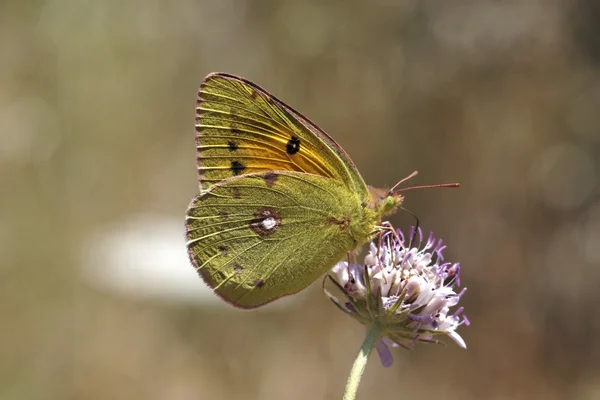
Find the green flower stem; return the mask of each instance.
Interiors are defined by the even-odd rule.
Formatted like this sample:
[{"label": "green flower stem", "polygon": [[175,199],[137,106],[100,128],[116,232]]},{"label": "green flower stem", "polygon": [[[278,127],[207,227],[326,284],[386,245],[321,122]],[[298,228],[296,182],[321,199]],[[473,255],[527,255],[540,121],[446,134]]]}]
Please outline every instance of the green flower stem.
[{"label": "green flower stem", "polygon": [[361,378],[366,366],[368,358],[380,335],[380,325],[375,321],[369,328],[366,336],[356,359],[354,363],[349,376],[347,382],[343,398],[343,400],[355,400],[356,395]]}]

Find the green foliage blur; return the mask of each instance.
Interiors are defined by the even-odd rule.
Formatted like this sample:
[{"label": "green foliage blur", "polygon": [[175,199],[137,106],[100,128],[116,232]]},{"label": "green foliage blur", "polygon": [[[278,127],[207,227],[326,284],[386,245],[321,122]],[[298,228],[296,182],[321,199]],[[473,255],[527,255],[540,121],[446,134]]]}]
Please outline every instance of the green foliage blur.
[{"label": "green foliage blur", "polygon": [[[348,152],[370,185],[390,186],[416,169],[420,172],[413,185],[460,181],[462,188],[407,192],[406,208],[419,215],[422,228],[445,239],[447,261],[461,261],[466,292],[463,302],[472,325],[458,330],[469,346],[465,352],[454,345],[420,347],[410,352],[395,350],[395,366],[384,370],[372,356],[357,398],[506,399],[592,399],[600,397],[600,317],[596,307],[600,304],[600,4],[594,0],[436,0],[258,1],[242,0],[161,2],[157,1],[9,1],[0,5],[0,400],[109,399],[339,399],[365,329],[335,309],[315,284],[286,306],[253,312],[238,311],[208,300],[177,300],[97,285],[95,276],[110,268],[101,256],[111,256],[117,247],[103,247],[99,255],[90,251],[100,230],[124,231],[139,214],[157,222],[138,235],[143,240],[162,231],[158,221],[167,220],[180,227],[173,253],[185,258],[183,218],[188,202],[197,192],[194,140],[194,110],[197,87],[207,72],[220,71],[237,74],[256,82],[319,124]],[[154,254],[135,250],[125,264],[143,276]],[[407,228],[415,221],[405,212],[393,216],[394,225]],[[204,290],[202,280],[193,276],[193,289]],[[166,272],[172,268],[168,257],[158,265]]]}]

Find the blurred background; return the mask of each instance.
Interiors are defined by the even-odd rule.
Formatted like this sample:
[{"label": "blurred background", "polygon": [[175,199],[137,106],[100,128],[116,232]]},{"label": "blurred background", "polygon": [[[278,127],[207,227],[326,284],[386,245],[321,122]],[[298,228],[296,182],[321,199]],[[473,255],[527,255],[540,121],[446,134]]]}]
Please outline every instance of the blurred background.
[{"label": "blurred background", "polygon": [[[197,193],[194,140],[194,110],[197,88],[207,72],[222,71],[241,75],[261,85],[326,129],[347,150],[369,184],[388,187],[418,168],[413,184],[460,181],[461,189],[408,192],[406,207],[420,216],[422,227],[445,239],[447,260],[462,262],[462,283],[469,289],[463,301],[472,326],[458,329],[469,347],[465,352],[453,343],[394,352],[395,366],[384,370],[374,356],[369,363],[357,398],[506,399],[600,399],[600,290],[600,3],[594,0],[432,0],[260,1],[238,0],[161,2],[136,0],[94,2],[67,0],[59,1],[2,1],[0,14],[0,399],[340,399],[345,382],[365,329],[338,311],[320,291],[320,282],[292,298],[254,312],[242,312],[218,302],[187,263],[183,222],[188,201]],[[404,212],[392,217],[394,225],[407,227],[414,221]]]}]

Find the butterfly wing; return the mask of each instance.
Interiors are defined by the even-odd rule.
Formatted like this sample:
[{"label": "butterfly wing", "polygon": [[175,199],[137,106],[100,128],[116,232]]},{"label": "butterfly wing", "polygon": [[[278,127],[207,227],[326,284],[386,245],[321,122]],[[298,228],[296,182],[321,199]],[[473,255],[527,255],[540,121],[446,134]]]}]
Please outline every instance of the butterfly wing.
[{"label": "butterfly wing", "polygon": [[196,128],[197,164],[201,191],[224,179],[243,174],[282,170],[304,172],[331,178],[344,183],[361,196],[366,196],[367,188],[361,176],[349,157],[334,140],[305,117],[255,84],[237,76],[221,73],[207,75],[199,88],[196,112]]},{"label": "butterfly wing", "polygon": [[279,298],[302,290],[345,256],[346,252],[367,240],[376,222],[370,210],[362,205],[363,200],[338,180],[317,175],[287,171],[270,171],[262,173],[244,175],[223,180],[202,193],[191,202],[186,215],[187,246],[190,259],[203,279],[224,300],[240,308],[255,308]]}]

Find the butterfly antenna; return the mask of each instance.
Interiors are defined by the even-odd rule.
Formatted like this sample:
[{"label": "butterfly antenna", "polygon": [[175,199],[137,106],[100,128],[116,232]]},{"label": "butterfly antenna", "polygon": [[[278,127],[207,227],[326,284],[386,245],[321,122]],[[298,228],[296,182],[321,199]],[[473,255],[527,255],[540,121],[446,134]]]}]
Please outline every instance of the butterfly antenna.
[{"label": "butterfly antenna", "polygon": [[393,193],[397,187],[406,181],[418,175],[418,171],[416,170],[406,177],[402,179],[393,186],[389,191],[389,193]]},{"label": "butterfly antenna", "polygon": [[461,185],[458,183],[447,183],[443,184],[427,185],[413,186],[405,188],[399,189],[396,188],[406,181],[418,175],[418,171],[414,171],[408,176],[404,178],[397,183],[389,190],[389,194],[395,193],[399,193],[405,191],[417,189],[434,188],[455,188]]}]

